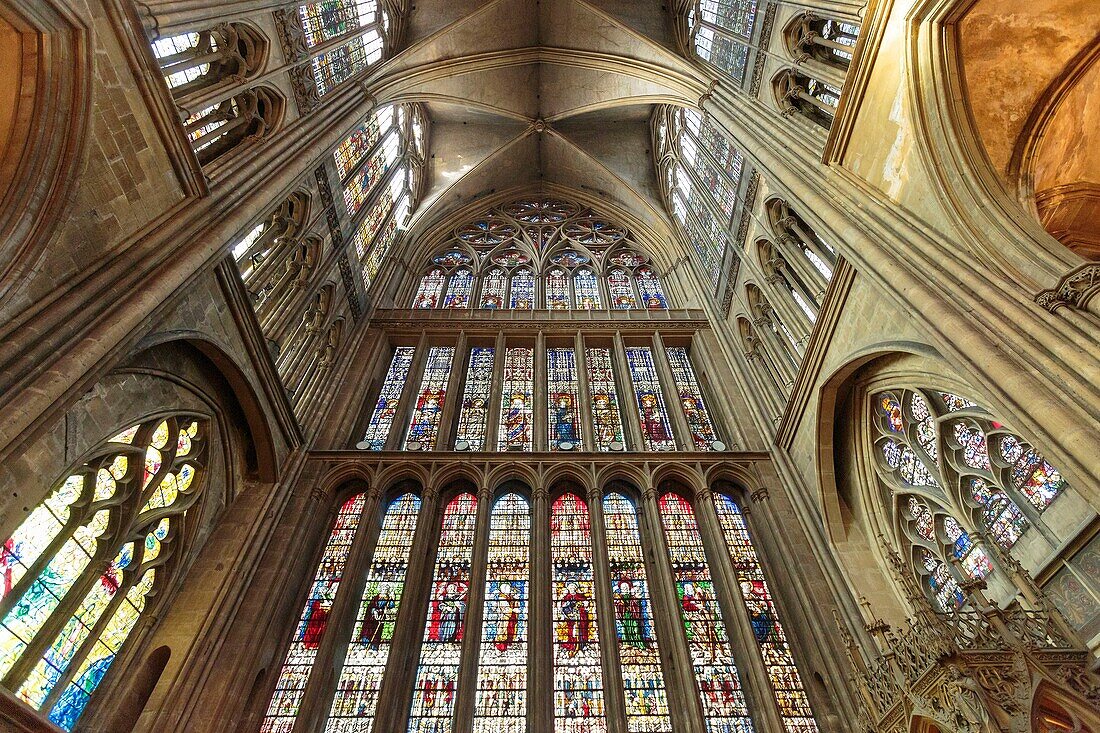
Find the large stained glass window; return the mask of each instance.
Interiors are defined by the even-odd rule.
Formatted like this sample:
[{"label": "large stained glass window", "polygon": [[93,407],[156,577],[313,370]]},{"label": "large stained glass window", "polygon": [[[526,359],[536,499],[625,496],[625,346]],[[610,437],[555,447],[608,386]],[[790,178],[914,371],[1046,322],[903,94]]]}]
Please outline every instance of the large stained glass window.
[{"label": "large stained glass window", "polygon": [[406,449],[431,450],[435,448],[455,350],[454,347],[438,346],[429,349],[423,376],[406,439]]},{"label": "large stained glass window", "polygon": [[622,268],[613,268],[607,277],[612,309],[632,309],[638,307],[630,274]]},{"label": "large stained glass window", "polygon": [[498,444],[498,450],[510,450],[531,451],[533,444],[533,400],[534,384],[533,349],[524,347],[511,347],[506,350],[505,356]]},{"label": "large stained glass window", "polygon": [[364,437],[358,447],[368,450],[383,450],[391,428],[396,416],[404,383],[407,379],[415,351],[414,347],[401,346],[396,348]]},{"label": "large stained glass window", "polygon": [[434,268],[422,277],[418,290],[413,302],[412,308],[427,309],[438,307],[441,298],[446,277],[444,271],[440,268]]},{"label": "large stained glass window", "polygon": [[634,505],[623,494],[611,493],[603,499],[603,509],[616,629],[626,708],[627,728],[630,733],[668,733],[672,731],[650,596],[644,563],[638,521]]},{"label": "large stained glass window", "polygon": [[352,636],[349,642],[326,727],[326,733],[347,733],[351,731],[369,731],[372,726],[383,676],[392,642],[397,617],[404,589],[404,584],[421,504],[419,497],[410,493],[397,497],[386,510],[369,569]]},{"label": "large stained glass window", "polygon": [[686,349],[682,347],[667,347],[666,352],[682,408],[688,423],[693,442],[697,450],[712,450],[712,444],[717,438]]},{"label": "large stained glass window", "polygon": [[603,347],[588,347],[585,351],[592,423],[597,450],[608,451],[614,448],[621,450],[625,448],[623,429],[614,376],[610,349]]},{"label": "large stained glass window", "polygon": [[546,308],[552,310],[568,310],[572,308],[572,299],[570,293],[569,275],[565,270],[559,267],[553,267],[546,273],[545,281]]},{"label": "large stained glass window", "polygon": [[519,494],[509,493],[498,498],[491,513],[482,635],[479,659],[473,733],[526,733],[527,689],[529,554],[531,520],[528,502]]},{"label": "large stained glass window", "polygon": [[756,10],[756,0],[703,0],[698,7],[694,28],[695,50],[698,56],[716,67],[735,81],[741,82],[744,77],[748,54],[748,43],[751,37]]},{"label": "large stained glass window", "polygon": [[326,0],[325,2],[311,3],[300,6],[299,11],[307,44],[310,48],[374,22],[377,14],[377,3],[373,0]]},{"label": "large stained glass window", "polygon": [[409,733],[445,733],[450,730],[457,694],[458,672],[466,623],[471,559],[477,511],[476,500],[472,494],[463,493],[451,500],[445,508],[433,575],[429,604],[413,695],[408,728]]},{"label": "large stained glass window", "polygon": [[628,363],[635,392],[644,443],[647,450],[660,451],[675,450],[676,446],[651,349],[647,347],[628,347],[626,351]]},{"label": "large stained glass window", "polygon": [[398,160],[401,141],[397,131],[393,130],[386,137],[382,144],[344,184],[344,197],[348,216],[354,216],[359,210],[376,185]]},{"label": "large stained glass window", "polygon": [[511,308],[515,310],[533,310],[535,301],[534,288],[534,279],[531,270],[524,268],[519,268],[511,276],[509,302]]},{"label": "large stained glass window", "polygon": [[165,540],[182,530],[186,510],[197,500],[203,487],[199,462],[205,449],[200,423],[192,417],[175,416],[134,425],[101,443],[91,458],[75,469],[21,523],[0,549],[0,675],[6,676],[19,698],[37,710],[47,710],[49,720],[62,729],[71,730],[137,623],[156,581],[166,573],[173,545]]},{"label": "large stained glass window", "polygon": [[641,296],[641,300],[644,307],[650,310],[664,310],[668,308],[668,303],[658,276],[650,267],[642,266],[636,272],[636,279]]},{"label": "large stained glass window", "polygon": [[451,275],[448,290],[442,306],[444,308],[456,309],[467,308],[469,304],[473,283],[473,276],[471,270],[464,268],[460,268]]},{"label": "large stained glass window", "polygon": [[605,730],[603,686],[594,590],[591,538],[588,509],[575,494],[564,494],[554,501],[551,510],[551,529],[553,653],[555,730],[564,733],[601,733]]},{"label": "large stained glass window", "polygon": [[480,307],[486,309],[502,309],[505,305],[505,297],[508,279],[504,270],[497,268],[493,268],[484,276],[480,298]]},{"label": "large stained glass window", "polygon": [[675,580],[681,620],[689,648],[708,731],[712,733],[746,732],[753,731],[730,642],[722,617],[700,533],[691,504],[675,493],[667,493],[659,498],[659,508]]},{"label": "large stained glass window", "polygon": [[334,159],[339,177],[343,179],[357,167],[379,140],[384,131],[389,130],[395,118],[395,106],[388,105],[380,108],[369,116],[367,120],[354,129],[351,134],[341,142],[334,152]]},{"label": "large stained glass window", "polygon": [[552,450],[571,450],[581,446],[578,382],[575,353],[572,348],[549,348],[547,352],[547,375],[549,435],[549,443]]},{"label": "large stained glass window", "polygon": [[489,412],[489,405],[492,391],[495,351],[490,347],[473,347],[470,352],[470,357],[458,420],[456,436],[456,447],[463,447],[468,450],[480,451],[485,449]]},{"label": "large stained glass window", "polygon": [[341,507],[325,547],[306,601],[303,608],[261,728],[261,733],[288,733],[292,731],[321,640],[326,630],[331,609],[342,580],[349,553],[358,528],[365,501],[365,494],[359,494],[347,500]]},{"label": "large stained glass window", "polygon": [[755,640],[759,646],[786,733],[811,733],[818,730],[803,686],[760,563],[743,515],[735,502],[725,495],[715,494],[715,504]]},{"label": "large stained glass window", "polygon": [[347,43],[322,53],[312,59],[312,65],[316,87],[319,95],[323,97],[341,83],[380,60],[383,54],[383,40],[377,29],[373,28],[361,35],[351,39]]},{"label": "large stained glass window", "polygon": [[573,281],[576,298],[576,308],[584,310],[592,310],[601,308],[602,304],[600,292],[599,280],[593,272],[585,268],[581,268],[574,273]]}]

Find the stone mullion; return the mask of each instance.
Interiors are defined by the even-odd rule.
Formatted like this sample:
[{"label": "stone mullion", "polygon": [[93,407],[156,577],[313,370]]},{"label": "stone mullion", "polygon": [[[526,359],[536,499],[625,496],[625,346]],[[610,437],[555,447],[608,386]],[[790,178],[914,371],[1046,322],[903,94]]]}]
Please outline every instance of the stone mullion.
[{"label": "stone mullion", "polygon": [[452,448],[456,423],[456,418],[462,399],[462,392],[464,385],[463,375],[466,367],[469,350],[467,337],[465,331],[460,331],[456,338],[454,354],[448,379],[445,397],[435,442],[434,450],[448,450]]},{"label": "stone mullion", "polygon": [[605,710],[608,733],[627,733],[626,722],[626,705],[619,652],[617,626],[613,600],[611,596],[611,584],[604,517],[602,509],[602,491],[597,487],[587,491],[590,533],[593,555],[594,583],[594,597],[598,611],[597,622],[601,653]]},{"label": "stone mullion", "polygon": [[372,487],[367,493],[353,547],[343,572],[341,585],[333,602],[325,632],[318,647],[315,659],[299,708],[293,731],[299,733],[321,730],[330,710],[350,638],[354,628],[367,573],[383,520],[379,511],[381,492]]},{"label": "stone mullion", "polygon": [[545,332],[540,330],[536,336],[533,362],[534,366],[532,424],[532,451],[544,451],[549,450],[548,405],[548,389],[546,345]]},{"label": "stone mullion", "polygon": [[740,595],[740,583],[733,566],[714,503],[713,494],[708,487],[696,488],[693,506],[718,598],[729,641],[732,645],[744,695],[756,727],[761,730],[776,731],[784,730],[770,678],[763,662],[762,653],[751,627],[743,600]]},{"label": "stone mullion", "polygon": [[[302,317],[309,311],[311,299],[304,286],[295,289],[287,301],[281,308],[273,308],[268,312],[262,312],[260,319],[261,328],[268,337],[281,344],[291,339],[304,325]],[[301,316],[297,317],[300,312]]]},{"label": "stone mullion", "polygon": [[648,582],[662,664],[662,672],[673,728],[679,733],[704,733],[706,727],[690,652],[684,632],[684,627],[680,612],[680,602],[660,515],[656,488],[647,488],[643,493],[637,514],[646,563]]},{"label": "stone mullion", "polygon": [[529,614],[528,701],[527,719],[529,731],[541,731],[549,728],[553,721],[554,703],[551,589],[552,575],[549,542],[549,496],[545,487],[537,486],[533,493],[531,560],[533,582],[530,587],[529,600]]},{"label": "stone mullion", "polygon": [[757,333],[764,351],[773,367],[776,371],[784,390],[789,390],[797,373],[797,366],[792,357],[776,332],[778,328],[770,316],[764,315],[754,319],[753,324],[756,328]]},{"label": "stone mullion", "polygon": [[507,341],[503,332],[499,332],[497,336],[494,348],[493,385],[490,395],[486,418],[485,443],[483,447],[485,451],[498,451],[498,439],[503,392],[504,370],[507,346]]},{"label": "stone mullion", "polygon": [[491,513],[493,502],[493,490],[489,487],[480,487],[477,496],[478,504],[475,535],[472,551],[472,569],[467,604],[467,612],[463,637],[460,667],[456,678],[458,689],[454,712],[453,733],[462,733],[471,730],[475,711],[478,673],[485,600],[485,587],[487,580],[487,560]]},{"label": "stone mullion", "polygon": [[652,339],[653,360],[660,380],[666,403],[668,416],[672,424],[678,450],[696,450],[690,427],[682,407],[680,397],[671,368],[668,362],[663,340],[659,332],[654,332]]},{"label": "stone mullion", "polygon": [[788,209],[788,215],[780,222],[790,230],[793,241],[789,244],[794,248],[800,250],[804,247],[814,253],[824,262],[835,268],[837,261],[837,253],[830,251],[823,247],[816,235],[803,226],[799,219],[792,214]]},{"label": "stone mullion", "polygon": [[[824,276],[810,260],[799,239],[792,235],[785,233],[777,238],[783,249],[782,256],[783,264],[790,268],[807,291],[814,287],[815,291],[810,293],[812,302],[819,303],[828,284],[828,280]],[[825,263],[833,262],[832,267],[835,268],[835,256],[831,258],[822,257],[818,247],[811,247],[807,243],[806,247],[811,249]]]},{"label": "stone mullion", "polygon": [[385,442],[384,450],[395,451],[404,449],[404,439],[415,405],[416,396],[426,363],[429,346],[427,334],[422,333],[415,348],[414,355],[403,385],[396,412]]},{"label": "stone mullion", "polygon": [[611,350],[616,387],[621,417],[623,422],[625,448],[630,451],[645,451],[645,446],[632,377],[626,355],[625,344],[620,331],[615,331]]},{"label": "stone mullion", "polygon": [[[791,287],[782,273],[778,272],[765,278],[770,286],[769,301],[774,303],[775,308],[779,314],[790,326],[796,347],[800,353],[804,352],[807,339],[813,327],[813,323],[809,317],[796,302],[789,288]],[[815,301],[809,301],[812,306]]]},{"label": "stone mullion", "polygon": [[[579,331],[575,336],[573,344],[578,381],[577,403],[576,407],[581,430],[583,450],[588,451],[596,451],[597,449],[594,426],[592,422],[591,405],[591,395],[588,378],[587,359],[584,348],[583,337]],[[584,407],[588,407],[587,412]]]},{"label": "stone mullion", "polygon": [[425,618],[431,593],[435,559],[438,547],[444,504],[440,493],[434,487],[425,489],[406,576],[397,620],[379,693],[373,731],[401,731],[406,729],[419,658]]}]

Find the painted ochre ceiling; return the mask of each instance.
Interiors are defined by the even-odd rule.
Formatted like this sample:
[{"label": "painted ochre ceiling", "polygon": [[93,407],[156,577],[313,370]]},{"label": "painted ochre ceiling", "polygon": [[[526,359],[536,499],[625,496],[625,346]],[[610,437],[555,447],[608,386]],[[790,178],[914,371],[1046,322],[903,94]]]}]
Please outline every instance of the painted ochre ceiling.
[{"label": "painted ochre ceiling", "polygon": [[651,152],[649,120],[653,105],[663,103],[696,105],[710,83],[677,51],[670,34],[670,18],[659,2],[621,0],[417,0],[410,11],[405,49],[376,68],[365,81],[380,102],[424,102],[432,120],[427,192],[411,224],[412,235],[474,200],[490,194],[550,188],[583,192],[617,208],[655,232],[671,231],[661,200]]}]

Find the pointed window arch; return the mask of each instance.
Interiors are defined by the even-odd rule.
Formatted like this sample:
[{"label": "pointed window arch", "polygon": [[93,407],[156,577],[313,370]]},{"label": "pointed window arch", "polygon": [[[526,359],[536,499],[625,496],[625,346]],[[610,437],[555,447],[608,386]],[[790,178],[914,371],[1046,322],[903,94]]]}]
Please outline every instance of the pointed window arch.
[{"label": "pointed window arch", "polygon": [[72,729],[101,680],[106,675],[147,606],[154,587],[163,592],[168,578],[181,561],[178,553],[186,540],[187,511],[198,501],[205,486],[206,429],[204,420],[191,415],[173,415],[136,424],[98,445],[87,459],[71,470],[4,542],[0,562],[3,583],[0,603],[0,670],[6,687],[62,729]]},{"label": "pointed window arch", "polygon": [[174,99],[179,100],[188,95],[228,82],[238,83],[255,75],[262,65],[268,53],[268,42],[262,33],[246,23],[226,23],[198,32],[189,32],[152,41],[152,50]]}]

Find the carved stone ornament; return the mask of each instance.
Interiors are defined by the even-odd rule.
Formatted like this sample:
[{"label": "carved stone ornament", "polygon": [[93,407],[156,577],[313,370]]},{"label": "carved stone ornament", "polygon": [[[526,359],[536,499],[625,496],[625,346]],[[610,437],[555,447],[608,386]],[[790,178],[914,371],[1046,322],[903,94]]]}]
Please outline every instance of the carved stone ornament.
[{"label": "carved stone ornament", "polygon": [[1038,304],[1052,312],[1064,306],[1080,309],[1084,309],[1095,296],[1100,293],[1100,263],[1087,263],[1071,271],[1061,278],[1056,288],[1041,291],[1035,299]]},{"label": "carved stone ornament", "polygon": [[317,89],[312,68],[307,62],[289,69],[289,75],[299,112],[304,115],[310,113],[320,105],[321,99]]},{"label": "carved stone ornament", "polygon": [[274,10],[273,14],[278,35],[286,61],[292,64],[308,57],[308,44],[300,16],[296,7],[292,8]]}]

